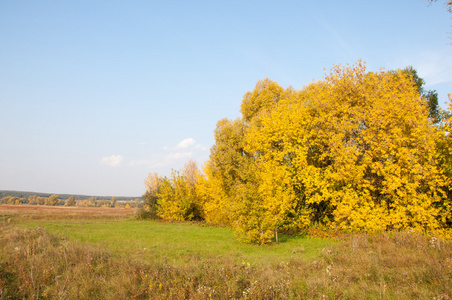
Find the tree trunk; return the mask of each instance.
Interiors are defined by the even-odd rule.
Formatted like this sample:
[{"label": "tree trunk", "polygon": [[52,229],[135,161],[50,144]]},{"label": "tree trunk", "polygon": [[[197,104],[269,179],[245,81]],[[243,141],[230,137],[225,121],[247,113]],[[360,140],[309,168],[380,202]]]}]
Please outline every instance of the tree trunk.
[{"label": "tree trunk", "polygon": [[275,225],[275,236],[276,244],[279,244],[278,236],[277,225]]}]

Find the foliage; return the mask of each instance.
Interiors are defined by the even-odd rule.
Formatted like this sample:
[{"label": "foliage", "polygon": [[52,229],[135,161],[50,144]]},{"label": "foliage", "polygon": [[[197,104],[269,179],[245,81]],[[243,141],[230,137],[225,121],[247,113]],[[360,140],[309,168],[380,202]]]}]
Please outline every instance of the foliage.
[{"label": "foliage", "polygon": [[202,198],[198,196],[195,187],[197,180],[199,171],[194,161],[189,161],[185,166],[181,173],[173,171],[170,178],[164,178],[161,183],[160,189],[157,195],[159,197],[158,202],[159,209],[158,213],[159,217],[170,220],[175,220],[179,221],[186,220],[202,220],[204,217],[202,206]]},{"label": "foliage", "polygon": [[210,223],[232,226],[240,240],[252,243],[263,244],[278,240],[278,232],[305,232],[317,223],[337,230],[374,232],[411,229],[449,236],[452,223],[452,205],[450,188],[452,180],[451,135],[450,114],[439,109],[436,91],[424,91],[424,81],[412,67],[393,71],[366,72],[365,64],[359,61],[353,66],[336,66],[320,81],[312,83],[297,92],[290,87],[285,89],[269,79],[259,80],[253,91],[246,93],[241,106],[242,117],[235,120],[223,119],[218,122],[214,132],[215,142],[211,149],[210,160],[193,176],[173,171],[170,178],[159,178],[157,174],[151,175],[159,185],[159,193],[153,192],[152,183],[148,184],[148,195],[154,194],[157,214],[164,219],[175,220],[203,219]]},{"label": "foliage", "polygon": [[150,173],[145,181],[145,185],[146,191],[142,197],[144,200],[144,207],[136,214],[139,219],[147,218],[151,218],[155,219],[158,218],[158,194],[161,188],[162,178],[159,177],[157,173]]},{"label": "foliage", "polygon": [[47,199],[45,203],[45,205],[54,206],[56,206],[60,204],[59,196],[55,194],[53,195],[52,195],[48,198]]},{"label": "foliage", "polygon": [[228,197],[224,188],[223,187],[223,180],[219,176],[215,176],[214,172],[212,169],[210,160],[203,167],[202,173],[200,172],[195,186],[197,194],[203,204],[204,217],[206,222],[215,224],[228,225],[232,223],[232,210],[228,201],[227,202]]},{"label": "foliage", "polygon": [[[224,119],[218,122],[214,133],[215,143],[211,150],[210,160],[206,172],[212,181],[214,189],[210,189],[211,197],[204,202],[209,213],[209,221],[221,220],[220,224],[230,225],[236,230],[237,236],[244,241],[263,244],[269,237],[267,225],[261,215],[262,209],[262,198],[256,191],[258,181],[253,157],[245,151],[245,133],[247,125],[245,121],[241,119],[232,120]],[[270,84],[257,83],[254,93],[247,93],[244,98],[245,106],[241,107],[243,111],[248,111],[247,119],[250,123],[253,117],[260,114],[260,110],[266,108],[273,101],[279,97],[275,95],[279,88],[267,80],[263,82]],[[266,93],[265,88],[273,90]],[[253,103],[259,107],[252,107]]]},{"label": "foliage", "polygon": [[[445,224],[447,228],[452,228],[452,114],[444,115],[442,133],[439,137],[437,143],[437,148],[440,168],[445,178],[444,191],[446,195],[438,205],[440,210],[441,221]],[[449,97],[449,103],[448,101],[449,110],[452,111],[452,95],[448,95]]]},{"label": "foliage", "polygon": [[76,205],[75,198],[72,196],[68,198],[65,202],[65,206],[74,206]]},{"label": "foliage", "polygon": [[116,206],[117,201],[117,197],[113,197],[112,196],[110,205],[112,208]]},{"label": "foliage", "polygon": [[6,196],[1,199],[1,203],[6,204],[10,204],[14,205],[16,204],[20,204],[20,198],[11,196]]},{"label": "foliage", "polygon": [[170,220],[204,220],[203,203],[203,198],[198,193],[196,189],[196,185],[200,177],[200,172],[195,161],[190,160],[185,166],[182,172],[172,171],[170,178],[160,178],[157,173],[150,173],[145,181],[146,191],[142,198],[145,200],[143,209],[137,212],[137,218],[162,218]]},{"label": "foliage", "polygon": [[[274,196],[276,191],[280,198],[270,197],[268,202],[281,205],[307,212],[311,217],[311,222],[324,222],[343,230],[358,230],[373,231],[410,228],[422,230],[432,230],[438,228],[438,211],[434,205],[442,199],[440,189],[442,182],[435,160],[435,136],[438,132],[429,120],[425,103],[409,77],[400,72],[365,73],[364,65],[359,63],[353,67],[335,67],[324,81],[312,84],[294,99],[276,107],[272,113],[261,117],[261,127],[252,128],[247,136],[249,144],[247,150],[254,153],[265,167],[261,177],[267,178],[268,186],[261,186],[261,191]],[[285,182],[272,181],[275,176]],[[279,166],[281,175],[276,175]],[[284,191],[277,191],[284,185]]]},{"label": "foliage", "polygon": [[36,204],[39,205],[44,205],[47,200],[47,198],[46,197],[42,197],[38,196],[37,198],[36,196]]},{"label": "foliage", "polygon": [[272,109],[281,99],[284,89],[277,83],[266,78],[266,79],[257,81],[255,88],[252,92],[247,92],[244,96],[241,106],[241,111],[243,119],[248,122],[257,117],[262,113]]},{"label": "foliage", "polygon": [[[441,119],[443,113],[441,109],[438,104],[438,93],[434,90],[424,90],[424,86],[425,82],[422,78],[419,77],[416,70],[411,66],[409,66],[400,71],[405,75],[410,77],[413,82],[415,87],[420,94],[425,98],[428,104],[429,113],[429,117],[430,117],[433,123],[440,123]],[[397,71],[392,71],[393,74],[397,76]]]}]

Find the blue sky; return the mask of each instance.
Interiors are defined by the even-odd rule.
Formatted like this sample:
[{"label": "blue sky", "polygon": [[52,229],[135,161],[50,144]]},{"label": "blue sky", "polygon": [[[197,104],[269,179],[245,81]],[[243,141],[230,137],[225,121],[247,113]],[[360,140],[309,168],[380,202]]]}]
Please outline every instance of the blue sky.
[{"label": "blue sky", "polygon": [[430,5],[424,0],[342,1],[107,1],[102,0],[54,1],[0,1],[0,189],[55,193],[72,193],[103,196],[140,196],[144,191],[143,180],[150,171],[169,176],[171,169],[180,169],[190,157],[201,164],[208,158],[216,123],[220,118],[238,118],[243,95],[254,87],[257,81],[267,77],[286,87],[290,85],[298,90],[313,80],[322,79],[324,74],[334,64],[352,64],[360,58],[367,63],[368,70],[403,68],[411,64],[427,82],[426,89],[437,89],[443,108],[448,94],[452,92],[452,16],[441,1]]}]

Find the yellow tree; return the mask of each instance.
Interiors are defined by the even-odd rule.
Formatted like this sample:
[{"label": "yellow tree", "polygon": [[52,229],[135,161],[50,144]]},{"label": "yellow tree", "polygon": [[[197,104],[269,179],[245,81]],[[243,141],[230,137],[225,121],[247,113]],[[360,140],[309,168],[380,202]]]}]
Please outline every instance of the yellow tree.
[{"label": "yellow tree", "polygon": [[449,108],[449,112],[444,115],[443,122],[442,130],[438,136],[438,142],[437,147],[438,151],[438,155],[440,163],[440,167],[444,177],[445,182],[444,189],[446,196],[444,200],[438,205],[441,210],[440,215],[442,224],[449,229],[452,228],[452,95],[448,95],[449,100],[448,104]]},{"label": "yellow tree", "polygon": [[[240,239],[247,242],[264,243],[268,241],[268,231],[262,215],[262,199],[257,191],[258,187],[254,157],[245,152],[245,133],[248,125],[240,118],[233,121],[225,119],[219,121],[214,133],[215,143],[211,150],[210,160],[206,174],[209,182],[204,181],[202,186],[203,196],[207,198],[204,205],[209,220],[222,223],[229,222]],[[254,115],[260,111],[252,110]],[[251,113],[247,121],[251,121]]]},{"label": "yellow tree", "polygon": [[[259,127],[252,127],[247,134],[247,145],[246,149],[254,154],[260,167],[258,172],[260,180],[259,192],[263,198],[264,214],[269,225],[274,228],[276,237],[277,229],[286,227],[301,230],[310,225],[311,218],[315,218],[315,214],[320,208],[322,201],[315,197],[317,192],[326,187],[326,183],[319,178],[319,171],[321,166],[316,166],[315,161],[315,148],[314,141],[310,135],[309,126],[311,122],[311,116],[305,102],[298,102],[301,95],[295,95],[282,103],[269,114],[261,117]],[[314,155],[308,157],[309,149]],[[315,209],[316,204],[320,205]]]},{"label": "yellow tree", "polygon": [[242,200],[244,195],[242,191],[242,185],[249,181],[248,167],[253,163],[253,158],[248,155],[244,150],[245,144],[244,138],[245,130],[245,125],[242,119],[233,120],[223,119],[217,122],[217,126],[214,132],[215,142],[210,151],[210,160],[206,170],[204,178],[209,180],[208,185],[206,181],[202,181],[204,186],[203,195],[207,198],[205,204],[206,210],[209,220],[222,223],[227,222],[234,226],[238,224],[240,209],[239,211],[237,206],[242,204]]},{"label": "yellow tree", "polygon": [[52,195],[48,197],[45,203],[45,205],[55,206],[59,205],[60,202],[59,197],[58,195]]},{"label": "yellow tree", "polygon": [[30,195],[28,199],[28,204],[32,205],[36,205],[37,203],[37,199],[36,201],[37,196],[35,195]]},{"label": "yellow tree", "polygon": [[223,182],[219,176],[215,176],[212,170],[210,161],[207,161],[203,167],[203,172],[199,173],[196,183],[196,192],[199,198],[201,199],[206,222],[215,224],[230,225],[233,219],[233,213],[230,202],[228,201],[228,197],[223,186]]},{"label": "yellow tree", "polygon": [[[268,79],[258,81],[253,91],[248,92],[244,95],[241,107],[242,118],[232,121],[224,119],[218,122],[215,132],[215,138],[216,142],[211,151],[210,171],[209,178],[216,178],[215,187],[223,187],[222,192],[218,192],[214,195],[221,195],[222,199],[214,202],[222,207],[221,212],[229,211],[231,223],[239,238],[248,242],[263,244],[269,242],[274,233],[277,241],[278,227],[282,225],[281,219],[288,209],[287,198],[278,194],[283,188],[267,193],[267,190],[259,188],[261,185],[275,180],[276,176],[259,176],[264,173],[262,167],[256,160],[257,156],[247,147],[247,131],[260,127],[260,120],[273,111],[281,101],[292,96],[295,92],[290,88],[284,90],[279,84]],[[263,197],[283,200],[284,204],[273,205],[273,201],[268,201]],[[277,171],[270,166],[267,170]],[[206,202],[208,208],[210,202]],[[284,180],[283,176],[278,178]],[[211,207],[220,207],[215,205]]]},{"label": "yellow tree", "polygon": [[256,170],[253,171],[257,164],[253,164],[248,167],[249,173],[248,180],[242,183],[236,187],[237,191],[234,206],[234,218],[232,225],[235,231],[235,235],[241,240],[250,243],[263,244],[268,243],[273,235],[273,227],[271,221],[265,217],[265,210],[262,196],[258,193],[259,183],[259,179]]},{"label": "yellow tree", "polygon": [[76,203],[75,200],[74,196],[70,196],[65,202],[65,206],[75,206]]},{"label": "yellow tree", "polygon": [[438,213],[432,204],[440,199],[439,190],[441,183],[435,159],[435,139],[436,129],[429,118],[427,100],[419,94],[411,78],[400,71],[394,75],[390,72],[366,73],[364,65],[360,63],[352,67],[335,67],[325,79],[326,85],[319,85],[311,91],[322,105],[318,111],[323,130],[330,134],[325,138],[329,146],[324,152],[332,164],[325,169],[325,178],[334,185],[331,202],[334,207],[334,224],[340,228],[362,229],[370,231],[375,230],[410,228],[425,229],[435,229],[438,225],[434,218]]},{"label": "yellow tree", "polygon": [[260,115],[260,113],[265,112],[276,106],[276,105],[281,99],[284,93],[284,89],[277,83],[266,78],[258,81],[253,91],[245,93],[241,106],[241,111],[243,119],[247,122],[256,117]]},{"label": "yellow tree", "polygon": [[42,197],[38,196],[37,198],[36,196],[36,204],[39,205],[45,205],[45,201],[46,202],[48,198],[44,197]]},{"label": "yellow tree", "polygon": [[[354,67],[334,67],[323,81],[314,83],[281,103],[266,116],[261,117],[259,126],[251,130],[247,138],[249,149],[264,164],[268,165],[260,177],[275,177],[275,172],[280,172],[273,186],[270,179],[260,188],[266,202],[277,209],[271,214],[281,221],[284,214],[294,208],[300,218],[294,221],[302,224],[306,222],[306,213],[310,214],[310,221],[330,222],[331,226],[346,229],[373,231],[395,228],[435,229],[439,226],[436,220],[438,212],[434,204],[441,200],[440,187],[442,183],[435,157],[435,138],[436,130],[428,116],[428,108],[425,98],[421,97],[410,78],[401,72],[366,73],[364,65],[359,61]],[[285,200],[272,196],[282,192]],[[280,191],[281,181],[286,188]]]},{"label": "yellow tree", "polygon": [[234,197],[235,191],[234,187],[244,179],[243,167],[249,163],[249,156],[244,150],[244,137],[245,127],[242,119],[231,120],[227,119],[223,119],[218,122],[214,132],[215,142],[210,151],[210,168],[214,175],[220,177],[224,191],[228,197]]},{"label": "yellow tree", "polygon": [[181,172],[173,171],[170,178],[165,178],[161,181],[158,195],[158,215],[164,219],[175,220],[200,220],[204,217],[203,213],[202,202],[196,193],[196,181],[199,171],[194,161],[189,161]]},{"label": "yellow tree", "polygon": [[159,200],[158,194],[160,191],[163,179],[159,177],[157,173],[149,173],[147,178],[144,180],[146,190],[145,194],[141,197],[144,199],[144,210],[148,213],[151,218],[156,218],[158,214],[158,198]]},{"label": "yellow tree", "polygon": [[188,219],[200,220],[205,218],[203,206],[204,205],[203,198],[197,194],[196,185],[200,177],[200,173],[201,173],[195,160],[190,159],[185,165],[181,172],[181,174],[184,179],[187,191],[187,195],[188,194],[191,200],[191,206]]},{"label": "yellow tree", "polygon": [[116,206],[117,198],[117,197],[112,196],[111,199],[110,203],[110,207],[113,208]]}]

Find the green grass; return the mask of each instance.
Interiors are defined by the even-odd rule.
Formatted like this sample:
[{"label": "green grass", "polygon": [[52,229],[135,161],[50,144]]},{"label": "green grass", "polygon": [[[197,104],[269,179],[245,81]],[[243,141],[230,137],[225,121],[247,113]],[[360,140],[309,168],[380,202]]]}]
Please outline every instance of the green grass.
[{"label": "green grass", "polygon": [[116,253],[125,253],[126,255],[147,260],[164,260],[174,264],[183,263],[194,257],[213,258],[234,258],[238,263],[263,264],[272,264],[287,263],[292,259],[302,258],[311,261],[319,257],[322,249],[337,243],[332,239],[326,239],[295,236],[282,236],[280,244],[261,246],[245,244],[236,240],[231,229],[225,228],[202,226],[202,224],[184,223],[170,223],[151,221],[129,220],[116,221],[108,220],[25,220],[20,222],[20,226],[32,229],[38,227],[45,228],[49,233],[73,240],[102,246]]},{"label": "green grass", "polygon": [[[171,223],[125,219],[131,216],[108,210],[79,211],[76,216],[51,213],[33,213],[32,217],[22,210],[3,209],[0,205],[0,256],[0,299],[438,299],[452,299],[452,242],[415,232],[391,232],[372,235],[363,233],[343,235],[337,239],[289,236],[282,236],[280,245],[257,246],[244,244],[236,240],[229,228],[208,227],[201,223]],[[310,228],[309,234],[322,234],[322,228]]]}]

